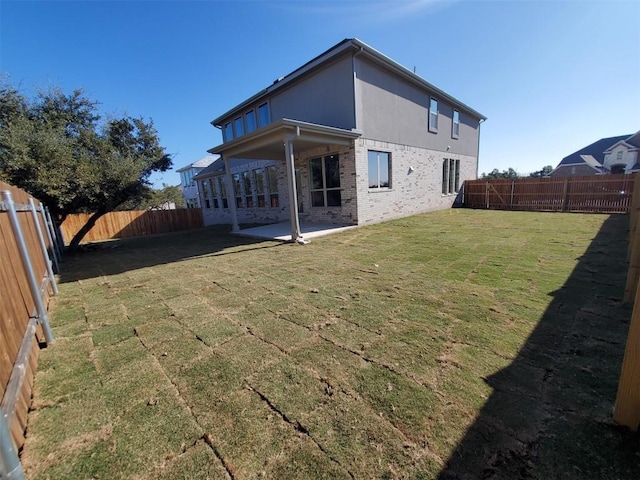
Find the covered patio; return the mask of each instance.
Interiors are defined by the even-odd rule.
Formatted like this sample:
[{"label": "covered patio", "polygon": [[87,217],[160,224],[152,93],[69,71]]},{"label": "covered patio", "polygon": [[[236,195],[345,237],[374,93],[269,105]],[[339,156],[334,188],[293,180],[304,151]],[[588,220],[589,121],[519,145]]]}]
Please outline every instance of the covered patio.
[{"label": "covered patio", "polygon": [[295,161],[299,153],[324,145],[343,146],[351,145],[353,140],[361,136],[361,132],[288,119],[282,119],[265,127],[213,148],[208,152],[221,155],[225,162],[226,182],[232,192],[231,166],[234,159],[273,160],[284,161],[286,168],[290,221],[248,229],[240,230],[236,206],[232,200],[229,205],[234,233],[244,235],[305,243],[307,238],[334,233],[334,229],[344,229],[348,225],[324,225],[312,223],[301,225],[299,215],[298,188],[296,184]]},{"label": "covered patio", "polygon": [[[272,224],[238,230],[235,234],[241,236],[245,236],[255,238],[276,240],[288,242],[292,240],[290,221]],[[306,222],[302,221],[300,224],[300,232],[302,239],[298,242],[305,243],[313,238],[329,235],[358,227],[356,225],[336,224],[326,224]]]}]

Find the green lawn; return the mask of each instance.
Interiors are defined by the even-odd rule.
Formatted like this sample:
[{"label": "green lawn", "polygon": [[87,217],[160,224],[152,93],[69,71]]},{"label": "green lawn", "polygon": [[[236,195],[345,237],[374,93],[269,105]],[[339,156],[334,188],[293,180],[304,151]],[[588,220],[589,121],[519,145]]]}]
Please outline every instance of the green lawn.
[{"label": "green lawn", "polygon": [[640,479],[638,440],[612,424],[611,415],[631,309],[620,304],[626,273],[626,216],[447,210],[353,230],[300,245],[242,239],[216,229],[104,243],[96,250],[65,259],[59,294],[52,304],[52,324],[58,342],[41,352],[23,461],[28,478],[246,479],[369,478],[533,478]]}]

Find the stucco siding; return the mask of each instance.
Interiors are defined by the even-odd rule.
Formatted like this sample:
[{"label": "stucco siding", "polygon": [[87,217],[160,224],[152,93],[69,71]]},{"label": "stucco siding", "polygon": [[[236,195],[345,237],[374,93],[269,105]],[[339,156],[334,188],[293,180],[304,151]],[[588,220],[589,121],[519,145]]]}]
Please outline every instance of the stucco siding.
[{"label": "stucco siding", "polygon": [[[358,139],[356,143],[356,186],[358,202],[358,224],[375,223],[425,212],[450,208],[456,198],[456,194],[442,194],[443,160],[460,160],[459,186],[466,180],[475,179],[477,162],[476,157],[450,153],[369,139]],[[370,189],[368,179],[368,154],[370,150],[389,152],[391,156],[391,187],[387,189]]]},{"label": "stucco siding", "polygon": [[355,128],[352,65],[351,56],[345,56],[333,63],[296,82],[292,85],[274,94],[270,99],[271,118],[272,122],[285,118],[347,129]]},{"label": "stucco siding", "polygon": [[[460,110],[460,129],[458,139],[452,138],[452,125],[453,107],[443,99],[418,87],[380,67],[356,56],[357,128],[362,131],[365,138],[373,138],[392,143],[407,145],[445,152],[449,146],[449,153],[471,156],[476,156],[478,148],[478,129],[479,121]],[[438,133],[429,132],[428,125],[429,102],[431,95],[438,100]]]}]

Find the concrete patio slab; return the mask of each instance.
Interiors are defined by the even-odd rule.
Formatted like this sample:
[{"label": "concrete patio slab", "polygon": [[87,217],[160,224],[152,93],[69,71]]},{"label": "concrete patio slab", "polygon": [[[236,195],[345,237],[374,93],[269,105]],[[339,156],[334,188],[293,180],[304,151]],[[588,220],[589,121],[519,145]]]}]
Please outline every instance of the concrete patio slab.
[{"label": "concrete patio slab", "polygon": [[[236,233],[236,235],[284,241],[291,241],[291,225],[289,221],[244,229]],[[357,227],[356,225],[336,224],[325,224],[301,222],[301,230],[303,238],[307,240],[318,237],[337,233]]]}]

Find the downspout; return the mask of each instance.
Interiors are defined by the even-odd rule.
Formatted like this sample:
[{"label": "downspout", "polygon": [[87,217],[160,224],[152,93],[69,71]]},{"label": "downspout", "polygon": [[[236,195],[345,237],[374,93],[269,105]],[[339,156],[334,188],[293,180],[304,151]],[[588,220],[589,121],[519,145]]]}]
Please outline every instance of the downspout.
[{"label": "downspout", "polygon": [[476,164],[476,168],[475,179],[478,179],[479,171],[479,160],[480,142],[481,124],[487,119],[481,119],[479,120],[478,129],[478,144],[477,149]]}]

